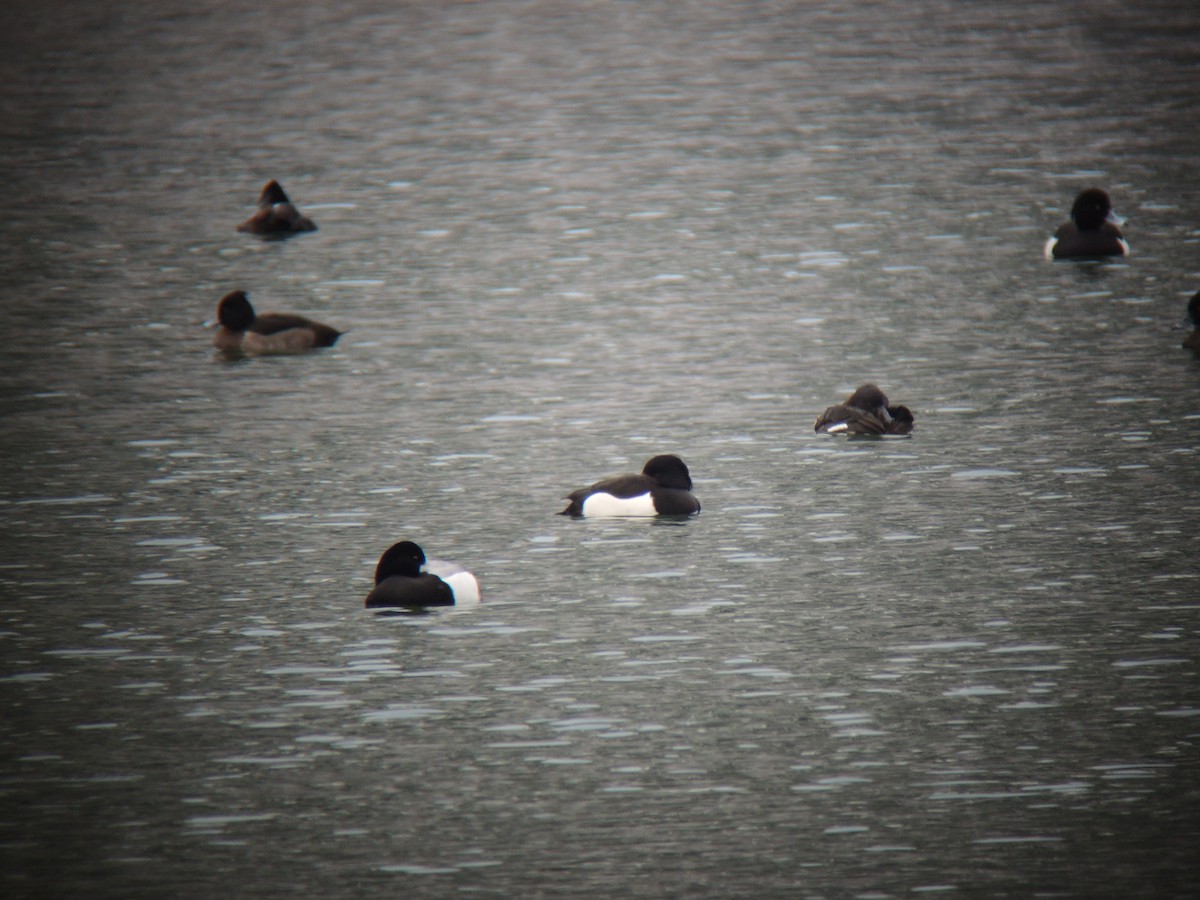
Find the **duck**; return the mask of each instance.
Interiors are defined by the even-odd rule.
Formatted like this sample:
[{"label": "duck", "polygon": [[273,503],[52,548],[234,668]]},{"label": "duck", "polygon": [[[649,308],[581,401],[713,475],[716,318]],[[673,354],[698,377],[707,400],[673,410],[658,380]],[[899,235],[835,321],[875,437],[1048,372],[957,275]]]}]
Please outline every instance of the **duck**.
[{"label": "duck", "polygon": [[873,383],[866,383],[857,388],[844,403],[829,407],[816,419],[814,431],[820,433],[853,435],[857,436],[908,435],[913,431],[915,420],[912,411],[904,405],[891,405],[883,391]]},{"label": "duck", "polygon": [[1181,346],[1200,354],[1200,292],[1197,292],[1190,300],[1187,307],[1187,312],[1184,327],[1190,326],[1194,329],[1184,340]]},{"label": "duck", "polygon": [[218,350],[262,354],[300,352],[316,348],[333,346],[342,333],[331,327],[294,314],[274,313],[256,314],[244,290],[234,290],[223,297],[218,304],[217,313],[218,330],[213,343]]},{"label": "duck", "polygon": [[1108,193],[1102,189],[1093,187],[1084,190],[1075,198],[1070,215],[1072,221],[1062,224],[1046,244],[1045,257],[1056,259],[1079,259],[1128,256],[1130,249],[1119,228],[1124,221],[1113,212],[1111,199]]},{"label": "duck", "polygon": [[480,602],[481,594],[478,579],[465,568],[455,563],[427,558],[421,547],[412,541],[405,540],[394,544],[383,553],[376,567],[374,577],[375,585],[364,601],[365,608],[382,608],[393,607],[415,608],[476,605]]},{"label": "duck", "polygon": [[258,200],[258,211],[247,220],[238,225],[236,230],[264,236],[285,237],[293,234],[318,230],[316,224],[294,206],[281,186],[276,180],[272,179],[263,187]]},{"label": "duck", "polygon": [[640,474],[630,473],[604,479],[567,495],[570,504],[560,514],[575,517],[646,517],[662,515],[682,516],[698,513],[702,507],[692,492],[692,482],[687,465],[676,455],[657,455],[647,461]]}]

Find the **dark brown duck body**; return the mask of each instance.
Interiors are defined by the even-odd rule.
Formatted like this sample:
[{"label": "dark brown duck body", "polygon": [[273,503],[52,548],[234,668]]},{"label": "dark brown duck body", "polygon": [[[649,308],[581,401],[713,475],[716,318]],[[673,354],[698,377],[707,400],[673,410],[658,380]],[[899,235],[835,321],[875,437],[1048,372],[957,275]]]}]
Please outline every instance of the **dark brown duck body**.
[{"label": "dark brown duck body", "polygon": [[238,290],[229,293],[219,302],[217,316],[220,327],[214,341],[216,349],[257,354],[290,353],[301,352],[317,348],[333,346],[341,335],[336,329],[299,315],[269,312],[261,315],[256,314],[244,291]]},{"label": "dark brown duck body", "polygon": [[912,432],[914,425],[914,416],[909,408],[901,405],[891,406],[884,392],[874,384],[861,385],[844,403],[827,408],[817,419],[814,425],[814,431],[819,433],[842,434],[861,436],[906,435]]},{"label": "dark brown duck body", "polygon": [[1128,255],[1129,247],[1120,230],[1120,221],[1113,212],[1111,200],[1107,192],[1099,188],[1090,188],[1081,192],[1074,201],[1071,211],[1071,221],[1060,226],[1047,244],[1047,256],[1056,259],[1093,259],[1109,257],[1122,257]]},{"label": "dark brown duck body", "polygon": [[269,237],[286,237],[294,234],[318,230],[316,224],[294,206],[278,182],[272,179],[261,191],[258,201],[258,209],[256,213],[238,226],[237,231]]},{"label": "dark brown duck body", "polygon": [[1200,292],[1197,292],[1188,303],[1186,321],[1193,329],[1182,342],[1182,347],[1200,354]]}]

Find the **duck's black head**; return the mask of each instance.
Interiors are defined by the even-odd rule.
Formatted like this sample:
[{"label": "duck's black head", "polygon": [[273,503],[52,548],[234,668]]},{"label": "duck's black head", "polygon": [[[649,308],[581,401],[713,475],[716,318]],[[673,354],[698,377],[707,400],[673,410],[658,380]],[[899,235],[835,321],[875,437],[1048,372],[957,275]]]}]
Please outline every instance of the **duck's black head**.
[{"label": "duck's black head", "polygon": [[874,414],[881,409],[886,409],[888,405],[888,399],[882,390],[872,382],[859,387],[847,400],[846,405],[870,412]]},{"label": "duck's black head", "polygon": [[242,332],[249,328],[254,322],[256,315],[244,291],[236,290],[224,296],[218,304],[217,318],[221,325],[234,332]]},{"label": "duck's black head", "polygon": [[260,195],[258,202],[260,206],[269,206],[284,203],[290,203],[289,199],[281,186],[278,182],[272,178],[264,187]]},{"label": "duck's black head", "polygon": [[657,480],[662,487],[680,490],[692,490],[692,483],[688,467],[678,456],[668,454],[653,457],[645,464],[642,474]]},{"label": "duck's black head", "polygon": [[416,577],[420,572],[421,567],[425,562],[425,555],[422,549],[412,541],[402,541],[393,545],[381,556],[375,571],[374,580],[377,585],[387,578],[396,575],[411,577]]},{"label": "duck's black head", "polygon": [[1103,190],[1099,188],[1089,188],[1081,192],[1074,201],[1071,211],[1071,219],[1081,231],[1092,231],[1100,229],[1112,212],[1112,204],[1109,195]]}]

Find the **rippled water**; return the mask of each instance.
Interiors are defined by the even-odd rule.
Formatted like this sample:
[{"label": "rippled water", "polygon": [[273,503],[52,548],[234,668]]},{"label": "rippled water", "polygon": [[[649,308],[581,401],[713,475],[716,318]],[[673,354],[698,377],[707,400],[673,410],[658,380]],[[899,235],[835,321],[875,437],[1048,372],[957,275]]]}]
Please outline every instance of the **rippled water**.
[{"label": "rippled water", "polygon": [[[952,3],[496,3],[158,4],[151,10],[67,2],[0,10],[2,372],[0,854],[6,895],[460,896],[1190,896],[1196,889],[1199,704],[1196,563],[1200,365],[1171,330],[1200,283],[1197,174],[1200,20],[1190,2],[1076,5]],[[573,521],[556,516],[564,493],[666,451],[688,460],[705,511],[687,522]],[[484,585],[483,605],[417,617],[362,611],[377,555],[400,537],[473,568]],[[335,348],[306,356],[221,360],[201,324],[235,286],[262,308],[301,312],[348,331]],[[1046,263],[1039,250],[1082,186],[1111,190],[1135,253],[1106,265]],[[816,413],[868,379],[917,412],[911,440],[848,443],[810,433]],[[321,229],[287,242],[261,242],[233,230],[273,176]]]}]

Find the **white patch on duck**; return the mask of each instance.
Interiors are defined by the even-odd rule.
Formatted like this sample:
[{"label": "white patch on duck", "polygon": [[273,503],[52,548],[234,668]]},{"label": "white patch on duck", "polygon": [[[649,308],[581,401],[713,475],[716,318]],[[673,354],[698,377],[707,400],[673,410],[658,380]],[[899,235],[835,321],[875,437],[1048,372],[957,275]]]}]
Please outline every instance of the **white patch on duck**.
[{"label": "white patch on duck", "polygon": [[584,517],[649,517],[658,515],[650,492],[632,498],[619,498],[604,492],[597,492],[587,497],[583,502],[582,509]]}]

